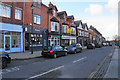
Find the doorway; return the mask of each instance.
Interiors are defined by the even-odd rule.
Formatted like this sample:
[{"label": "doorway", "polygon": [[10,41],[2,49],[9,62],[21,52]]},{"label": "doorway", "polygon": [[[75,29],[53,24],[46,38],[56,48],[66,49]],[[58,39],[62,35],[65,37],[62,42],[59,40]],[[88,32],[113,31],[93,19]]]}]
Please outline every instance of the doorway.
[{"label": "doorway", "polygon": [[10,51],[10,36],[5,36],[5,51],[8,52]]}]

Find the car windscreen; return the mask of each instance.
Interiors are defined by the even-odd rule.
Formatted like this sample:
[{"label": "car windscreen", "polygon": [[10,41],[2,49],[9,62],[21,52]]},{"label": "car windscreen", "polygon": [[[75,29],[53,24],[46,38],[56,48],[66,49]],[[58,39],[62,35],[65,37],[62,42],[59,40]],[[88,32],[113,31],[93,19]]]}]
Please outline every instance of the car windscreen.
[{"label": "car windscreen", "polygon": [[52,47],[50,46],[48,47],[44,47],[44,50],[52,50]]},{"label": "car windscreen", "polygon": [[72,44],[71,47],[76,47],[76,44]]}]

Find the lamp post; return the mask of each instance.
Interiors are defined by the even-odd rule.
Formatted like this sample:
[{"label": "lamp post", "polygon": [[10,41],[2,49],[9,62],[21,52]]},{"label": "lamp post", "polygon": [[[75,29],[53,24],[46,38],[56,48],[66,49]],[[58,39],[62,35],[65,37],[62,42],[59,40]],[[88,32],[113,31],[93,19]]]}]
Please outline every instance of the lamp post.
[{"label": "lamp post", "polygon": [[[31,7],[32,11],[32,24],[31,29],[31,33],[33,33],[33,13],[34,5],[32,3]],[[33,40],[31,40],[31,45],[32,49],[31,50],[31,54],[33,54]],[[31,34],[30,37],[31,39]]]}]

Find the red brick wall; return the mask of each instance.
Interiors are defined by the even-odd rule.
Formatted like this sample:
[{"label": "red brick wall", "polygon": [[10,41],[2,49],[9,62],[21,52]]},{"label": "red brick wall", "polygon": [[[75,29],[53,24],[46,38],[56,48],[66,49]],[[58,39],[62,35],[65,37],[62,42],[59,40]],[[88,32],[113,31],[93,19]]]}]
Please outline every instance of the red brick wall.
[{"label": "red brick wall", "polygon": [[57,10],[55,9],[52,10],[49,11],[52,12],[52,15],[50,12],[49,15],[49,29],[48,27],[50,33],[51,31],[51,21],[50,20],[53,16],[53,11],[54,10],[56,11],[56,17],[59,21],[59,32],[58,32],[60,35],[60,18],[57,16]]},{"label": "red brick wall", "polygon": [[14,24],[17,24],[22,25],[23,17],[21,17],[21,20],[19,20],[15,19],[15,7],[20,8],[22,9],[22,15],[20,16],[23,16],[23,6],[23,2],[18,2],[20,3],[16,2],[1,2],[3,3],[11,6],[11,17],[10,18],[4,17],[2,17],[2,22]]},{"label": "red brick wall", "polygon": [[[39,9],[38,5],[34,8],[33,13],[34,14],[40,15],[41,17],[41,24],[40,25],[36,24],[33,24],[34,27],[40,27],[46,29],[47,29],[47,20],[48,16],[47,13],[48,9],[47,6],[46,6],[41,3],[41,5]],[[26,25],[30,26],[30,23],[32,23],[32,11],[31,6],[33,2],[26,2],[25,5],[25,14],[24,12],[25,16],[24,18],[25,22],[24,20],[24,25]]]}]

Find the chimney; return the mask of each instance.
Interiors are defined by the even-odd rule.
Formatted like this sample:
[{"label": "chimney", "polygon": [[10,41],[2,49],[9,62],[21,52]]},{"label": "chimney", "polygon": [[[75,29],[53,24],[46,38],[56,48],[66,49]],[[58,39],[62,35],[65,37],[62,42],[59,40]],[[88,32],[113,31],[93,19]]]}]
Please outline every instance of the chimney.
[{"label": "chimney", "polygon": [[42,0],[39,1],[42,3]]},{"label": "chimney", "polygon": [[54,5],[50,2],[48,5],[48,7],[52,7]]}]

